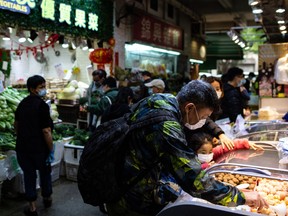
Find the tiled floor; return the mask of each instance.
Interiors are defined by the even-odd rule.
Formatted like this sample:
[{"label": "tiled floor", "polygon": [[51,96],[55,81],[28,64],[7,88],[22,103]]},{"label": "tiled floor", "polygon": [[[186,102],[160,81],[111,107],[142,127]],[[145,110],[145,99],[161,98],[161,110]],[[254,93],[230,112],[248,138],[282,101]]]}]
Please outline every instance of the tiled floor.
[{"label": "tiled floor", "polygon": [[[98,207],[91,206],[83,203],[81,196],[78,190],[77,183],[66,179],[67,178],[63,177],[53,183],[53,204],[51,208],[47,209],[43,207],[41,196],[40,195],[37,201],[38,215],[41,216],[101,216],[105,215],[99,211]],[[23,210],[27,205],[27,203],[21,195],[18,195],[14,198],[9,198],[2,196],[0,207],[0,216],[23,216]]]}]

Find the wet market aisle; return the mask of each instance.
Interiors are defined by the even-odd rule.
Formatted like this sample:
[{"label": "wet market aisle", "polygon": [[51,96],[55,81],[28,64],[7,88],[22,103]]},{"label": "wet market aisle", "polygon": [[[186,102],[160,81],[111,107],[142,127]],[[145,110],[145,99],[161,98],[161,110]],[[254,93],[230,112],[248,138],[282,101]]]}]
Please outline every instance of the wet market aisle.
[{"label": "wet market aisle", "polygon": [[[94,207],[90,205],[84,203],[78,190],[77,183],[72,181],[67,180],[64,176],[53,183],[53,203],[51,208],[46,209],[43,207],[42,200],[41,196],[38,195],[37,205],[38,209],[38,216],[77,216],[81,215],[90,216],[105,216],[99,211],[98,207]],[[6,198],[3,196],[1,200],[0,209],[0,216],[23,216],[23,209],[27,206],[27,202],[24,200],[23,196],[17,196],[17,198]]]}]

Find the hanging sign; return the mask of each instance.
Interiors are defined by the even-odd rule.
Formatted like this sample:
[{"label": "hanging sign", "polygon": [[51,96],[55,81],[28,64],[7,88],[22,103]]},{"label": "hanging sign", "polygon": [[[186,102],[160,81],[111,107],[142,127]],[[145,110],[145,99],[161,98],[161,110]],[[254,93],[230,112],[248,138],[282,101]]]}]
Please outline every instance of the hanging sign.
[{"label": "hanging sign", "polygon": [[182,29],[178,27],[161,21],[152,17],[138,14],[136,18],[135,16],[136,22],[133,26],[133,30],[132,39],[136,41],[140,41],[151,44],[151,43],[157,45],[171,48],[181,50],[183,50],[183,31]]},{"label": "hanging sign", "polygon": [[0,9],[9,10],[15,12],[26,14],[30,14],[30,10],[31,8],[35,8],[36,5],[35,0],[0,0]]},{"label": "hanging sign", "polygon": [[[76,8],[73,12],[71,5],[62,3],[60,3],[59,7],[59,11],[60,15],[59,20],[60,23],[67,23],[68,25],[72,25],[71,17],[71,13],[75,13],[74,24],[76,27],[85,28],[87,27],[90,30],[94,31],[98,31],[98,17],[96,14],[92,13],[88,13],[88,21],[86,18],[86,11],[84,10],[78,9]],[[56,11],[55,6],[55,1],[53,0],[43,0],[41,4],[42,14],[41,13],[42,18],[47,19],[49,19],[53,21],[55,20],[55,15]]]}]

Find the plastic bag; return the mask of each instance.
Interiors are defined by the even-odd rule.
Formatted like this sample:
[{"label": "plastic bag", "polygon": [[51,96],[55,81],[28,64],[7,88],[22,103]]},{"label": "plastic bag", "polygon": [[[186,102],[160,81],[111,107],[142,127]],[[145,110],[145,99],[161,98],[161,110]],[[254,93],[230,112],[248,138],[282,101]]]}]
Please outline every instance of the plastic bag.
[{"label": "plastic bag", "polygon": [[1,155],[0,164],[0,182],[5,180],[7,179],[7,175],[8,169],[6,165],[6,157],[7,156],[3,155],[0,154]]},{"label": "plastic bag", "polygon": [[224,118],[226,119],[221,119],[214,122],[224,131],[225,135],[231,139],[234,139],[235,138],[232,128],[230,124],[230,122],[229,118]]},{"label": "plastic bag", "polygon": [[248,133],[246,130],[245,125],[245,119],[241,116],[243,115],[238,115],[236,119],[235,126],[234,124],[233,130],[234,136],[237,137],[245,135],[249,134]]},{"label": "plastic bag", "polygon": [[14,150],[9,150],[7,153],[7,157],[5,161],[6,161],[6,165],[8,169],[8,173],[7,178],[10,180],[16,176],[17,175],[23,172],[18,163],[16,153]]}]

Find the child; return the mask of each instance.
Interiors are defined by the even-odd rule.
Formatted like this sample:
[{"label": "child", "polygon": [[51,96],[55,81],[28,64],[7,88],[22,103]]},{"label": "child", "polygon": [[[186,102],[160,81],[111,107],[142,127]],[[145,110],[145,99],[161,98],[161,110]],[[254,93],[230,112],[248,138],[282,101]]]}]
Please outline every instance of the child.
[{"label": "child", "polygon": [[227,152],[239,149],[248,149],[259,150],[263,150],[263,148],[251,142],[250,142],[246,139],[235,139],[233,140],[234,144],[234,148],[230,151],[225,145],[224,149],[221,145],[219,145],[215,147],[213,145],[213,138],[210,134],[203,132],[199,131],[199,132],[192,134],[194,135],[189,136],[189,134],[186,134],[187,141],[190,148],[191,148],[197,153],[198,157],[198,158],[202,164],[202,169],[205,169],[212,165],[217,158]]}]

